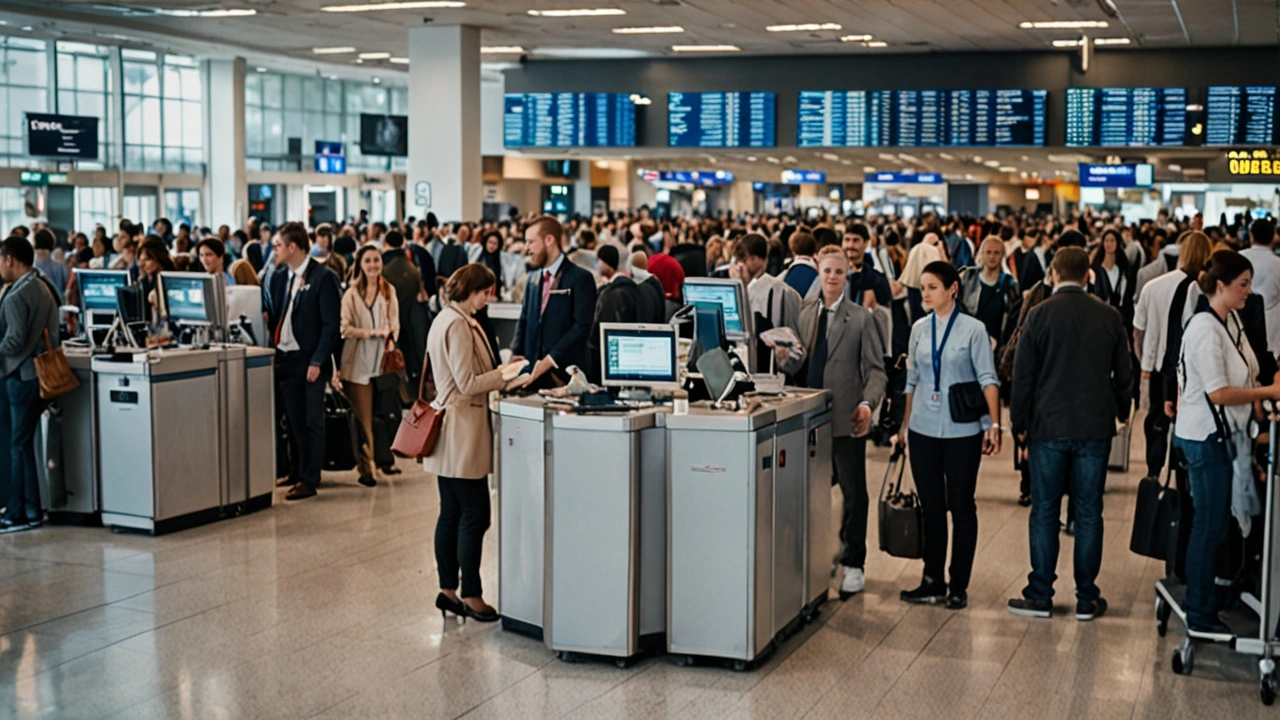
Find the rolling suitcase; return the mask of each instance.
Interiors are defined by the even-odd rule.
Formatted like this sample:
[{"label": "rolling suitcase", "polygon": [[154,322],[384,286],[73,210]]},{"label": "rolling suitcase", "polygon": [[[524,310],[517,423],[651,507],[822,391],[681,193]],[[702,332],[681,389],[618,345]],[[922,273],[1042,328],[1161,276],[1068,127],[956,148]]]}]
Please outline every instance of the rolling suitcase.
[{"label": "rolling suitcase", "polygon": [[329,390],[325,395],[324,419],[325,449],[323,469],[327,471],[347,471],[356,467],[358,455],[357,447],[359,424],[346,397],[340,393]]},{"label": "rolling suitcase", "polygon": [[1131,437],[1131,423],[1127,423],[1118,430],[1112,442],[1107,466],[1110,471],[1127,472],[1129,468]]}]

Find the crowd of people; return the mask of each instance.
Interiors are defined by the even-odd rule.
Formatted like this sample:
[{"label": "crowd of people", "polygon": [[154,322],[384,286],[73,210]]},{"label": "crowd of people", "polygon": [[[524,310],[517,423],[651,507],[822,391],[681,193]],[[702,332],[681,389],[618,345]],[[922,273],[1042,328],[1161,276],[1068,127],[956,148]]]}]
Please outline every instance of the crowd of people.
[{"label": "crowd of people", "polygon": [[[924,517],[924,564],[920,585],[901,592],[902,601],[965,608],[979,530],[975,494],[983,458],[1001,452],[1007,406],[1014,465],[1022,474],[1019,503],[1029,507],[1031,572],[1022,596],[1008,601],[1011,613],[1036,617],[1051,616],[1060,529],[1075,535],[1076,618],[1089,621],[1107,610],[1097,579],[1102,563],[1102,499],[1112,439],[1131,420],[1146,389],[1146,473],[1156,477],[1169,464],[1193,501],[1185,558],[1176,570],[1188,585],[1187,614],[1192,629],[1218,632],[1215,554],[1240,508],[1238,474],[1250,472],[1246,427],[1260,400],[1280,398],[1274,379],[1280,342],[1280,258],[1274,253],[1275,220],[1237,217],[1207,227],[1201,215],[1136,220],[1094,211],[1065,218],[1016,213],[980,218],[744,214],[666,218],[644,209],[565,219],[531,215],[495,221],[439,223],[434,215],[386,224],[361,218],[313,227],[250,221],[244,229],[174,227],[168,220],[59,234],[46,226],[16,227],[0,248],[0,361],[4,374],[4,422],[12,424],[5,531],[39,526],[41,514],[31,442],[41,406],[32,365],[46,328],[57,346],[57,306],[77,303],[75,268],[122,269],[149,293],[159,272],[181,270],[223,274],[228,285],[259,285],[288,437],[287,499],[300,500],[317,494],[325,449],[324,406],[327,385],[348,396],[362,429],[357,471],[364,486],[396,468],[375,462],[373,411],[390,359],[401,356],[409,389],[430,378],[444,416],[441,451],[425,461],[440,485],[441,511],[436,534],[440,610],[488,621],[498,616],[482,599],[479,552],[491,512],[483,478],[493,471],[486,394],[565,384],[574,366],[598,381],[600,322],[666,323],[680,307],[686,277],[738,278],[745,284],[756,331],[788,327],[801,342],[757,352],[757,373],[776,367],[793,385],[831,390],[833,398],[833,480],[843,495],[838,567],[843,598],[865,590],[867,514],[866,442],[894,444],[907,452]],[[485,306],[496,300],[522,306],[506,363]],[[1069,498],[1066,523],[1060,525],[1062,497]]]}]

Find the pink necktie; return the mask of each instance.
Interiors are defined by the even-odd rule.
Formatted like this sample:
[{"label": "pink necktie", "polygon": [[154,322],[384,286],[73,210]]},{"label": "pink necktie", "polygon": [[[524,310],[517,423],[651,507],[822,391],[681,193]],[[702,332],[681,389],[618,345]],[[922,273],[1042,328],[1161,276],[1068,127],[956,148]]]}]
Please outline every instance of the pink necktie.
[{"label": "pink necktie", "polygon": [[544,270],[542,285],[541,306],[540,313],[545,311],[550,295],[552,287],[552,278],[550,270]]}]

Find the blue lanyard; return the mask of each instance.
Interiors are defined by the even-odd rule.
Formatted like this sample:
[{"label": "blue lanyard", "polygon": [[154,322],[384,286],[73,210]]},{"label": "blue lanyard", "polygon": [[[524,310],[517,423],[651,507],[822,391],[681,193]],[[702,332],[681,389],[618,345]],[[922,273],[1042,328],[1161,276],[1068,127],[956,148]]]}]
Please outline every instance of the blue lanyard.
[{"label": "blue lanyard", "polygon": [[934,376],[934,394],[940,393],[940,377],[942,353],[945,347],[958,313],[958,307],[953,306],[952,311],[944,332],[941,345],[938,344],[937,335],[937,327],[936,312],[932,317],[932,365]]}]

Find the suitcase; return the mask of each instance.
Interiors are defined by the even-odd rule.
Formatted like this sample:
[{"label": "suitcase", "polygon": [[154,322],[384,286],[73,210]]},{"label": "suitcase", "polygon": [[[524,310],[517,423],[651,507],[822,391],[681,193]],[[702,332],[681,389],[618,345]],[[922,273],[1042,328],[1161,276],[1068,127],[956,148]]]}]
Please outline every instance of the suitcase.
[{"label": "suitcase", "polygon": [[1127,423],[1118,430],[1112,442],[1107,466],[1110,471],[1127,472],[1129,468],[1131,439],[1131,423]]},{"label": "suitcase", "polygon": [[359,424],[346,397],[340,393],[328,389],[325,394],[324,421],[325,453],[322,468],[327,471],[347,471],[356,467],[358,455],[357,446],[359,435]]},{"label": "suitcase", "polygon": [[379,468],[395,467],[397,459],[390,449],[400,423],[400,414],[396,414],[375,414],[372,421],[373,439],[372,443],[374,464]]}]

